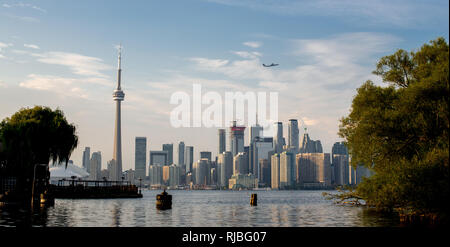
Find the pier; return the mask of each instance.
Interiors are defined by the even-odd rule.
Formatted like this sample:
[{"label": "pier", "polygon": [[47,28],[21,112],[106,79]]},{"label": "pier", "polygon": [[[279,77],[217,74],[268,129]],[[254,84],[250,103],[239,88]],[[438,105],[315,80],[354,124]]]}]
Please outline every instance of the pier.
[{"label": "pier", "polygon": [[142,194],[136,185],[133,185],[128,182],[120,181],[99,181],[77,180],[59,180],[57,185],[53,184],[49,186],[49,193],[53,198],[76,199],[97,199],[120,198],[142,198]]}]

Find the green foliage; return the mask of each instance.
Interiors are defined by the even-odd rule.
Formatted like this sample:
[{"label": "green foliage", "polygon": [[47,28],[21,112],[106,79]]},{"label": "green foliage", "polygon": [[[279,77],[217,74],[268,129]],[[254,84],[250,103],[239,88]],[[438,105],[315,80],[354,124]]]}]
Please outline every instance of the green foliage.
[{"label": "green foliage", "polygon": [[389,83],[388,87],[376,86],[369,80],[359,88],[353,100],[350,115],[341,119],[339,135],[346,139],[347,145],[352,156],[352,165],[363,164],[372,169],[375,173],[372,177],[365,179],[352,194],[363,199],[368,204],[384,210],[405,209],[423,213],[435,213],[442,212],[449,207],[450,170],[449,165],[449,47],[443,38],[439,38],[427,44],[423,45],[419,51],[409,53],[399,49],[395,54],[381,58],[376,69],[373,73],[382,77],[383,81]]},{"label": "green foliage", "polygon": [[0,124],[0,141],[2,144],[0,151],[0,160],[2,171],[12,174],[28,176],[32,173],[35,164],[47,164],[51,161],[54,163],[65,162],[67,163],[71,154],[78,144],[78,138],[76,135],[76,129],[74,125],[68,123],[62,111],[58,109],[54,111],[47,107],[36,106],[33,108],[25,108],[20,110],[10,117],[3,120]]}]

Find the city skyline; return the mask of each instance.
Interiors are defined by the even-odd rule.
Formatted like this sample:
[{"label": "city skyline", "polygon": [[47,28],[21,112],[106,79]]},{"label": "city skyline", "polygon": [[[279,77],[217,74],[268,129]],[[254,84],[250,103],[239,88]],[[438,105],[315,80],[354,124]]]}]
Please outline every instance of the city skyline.
[{"label": "city skyline", "polygon": [[[339,4],[320,1],[253,3],[249,1],[199,1],[159,3],[135,2],[129,6],[115,1],[78,2],[75,11],[70,3],[45,1],[35,2],[26,1],[21,6],[12,1],[0,1],[0,30],[3,34],[0,40],[0,119],[10,116],[22,107],[41,105],[62,109],[69,121],[76,124],[80,142],[71,157],[76,165],[81,166],[85,146],[102,153],[102,170],[113,156],[114,108],[110,98],[115,82],[115,45],[122,42],[124,46],[123,78],[127,99],[122,106],[122,138],[123,170],[134,169],[135,136],[147,136],[147,150],[160,150],[163,144],[184,141],[186,145],[194,146],[194,162],[198,160],[200,151],[209,151],[216,157],[218,148],[217,128],[172,128],[169,123],[170,94],[178,90],[192,92],[192,83],[199,83],[207,90],[279,91],[279,121],[284,123],[285,141],[288,119],[298,119],[301,136],[305,124],[314,140],[321,140],[324,150],[329,152],[334,143],[341,140],[337,135],[339,118],[347,114],[356,88],[369,79],[381,85],[380,79],[371,74],[376,60],[400,47],[407,49],[415,48],[439,36],[448,39],[448,1],[425,1],[409,2],[401,1],[366,3],[348,1]],[[280,63],[279,67],[263,68],[260,64]],[[244,145],[248,145],[248,126],[245,132]],[[125,18],[114,19],[121,12]],[[129,26],[138,27],[130,31]]]}]

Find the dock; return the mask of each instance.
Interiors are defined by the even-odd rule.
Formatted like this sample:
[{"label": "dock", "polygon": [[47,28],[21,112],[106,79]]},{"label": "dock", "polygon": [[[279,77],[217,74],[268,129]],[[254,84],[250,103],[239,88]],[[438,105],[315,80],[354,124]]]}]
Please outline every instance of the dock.
[{"label": "dock", "polygon": [[70,199],[98,199],[121,198],[142,198],[142,194],[136,185],[133,185],[128,182],[120,181],[101,181],[79,180],[59,180],[57,185],[53,184],[49,185],[49,193],[53,198]]}]

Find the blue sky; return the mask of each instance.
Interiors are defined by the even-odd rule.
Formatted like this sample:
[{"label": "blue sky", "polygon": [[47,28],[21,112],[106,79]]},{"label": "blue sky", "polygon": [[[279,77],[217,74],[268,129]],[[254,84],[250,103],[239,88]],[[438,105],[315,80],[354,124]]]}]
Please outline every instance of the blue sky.
[{"label": "blue sky", "polygon": [[[199,151],[217,151],[217,130],[201,128],[171,128],[169,122],[169,113],[175,106],[169,104],[171,94],[177,91],[192,93],[192,83],[200,83],[204,91],[275,91],[279,93],[279,119],[286,123],[289,118],[301,119],[307,126],[311,137],[322,141],[325,152],[330,152],[333,143],[340,140],[337,135],[339,119],[348,113],[356,88],[369,79],[382,84],[378,78],[371,74],[377,59],[400,48],[407,50],[417,49],[423,44],[440,36],[448,40],[449,1],[416,1],[412,0],[382,1],[327,0],[307,1],[194,0],[190,1],[70,1],[44,0],[40,1],[0,1],[0,119],[9,116],[22,107],[41,105],[61,108],[69,120],[77,125],[80,143],[72,158],[79,166],[84,146],[90,146],[92,151],[102,151],[104,169],[106,161],[112,158],[114,107],[112,96],[116,75],[117,52],[115,46],[121,42],[123,46],[123,87],[126,95],[123,105],[123,137],[124,169],[134,168],[134,136],[147,136],[150,150],[159,150],[163,143],[177,143],[182,140],[188,145],[194,145],[196,159]],[[279,62],[280,66],[268,70],[261,67],[261,63]]]}]

